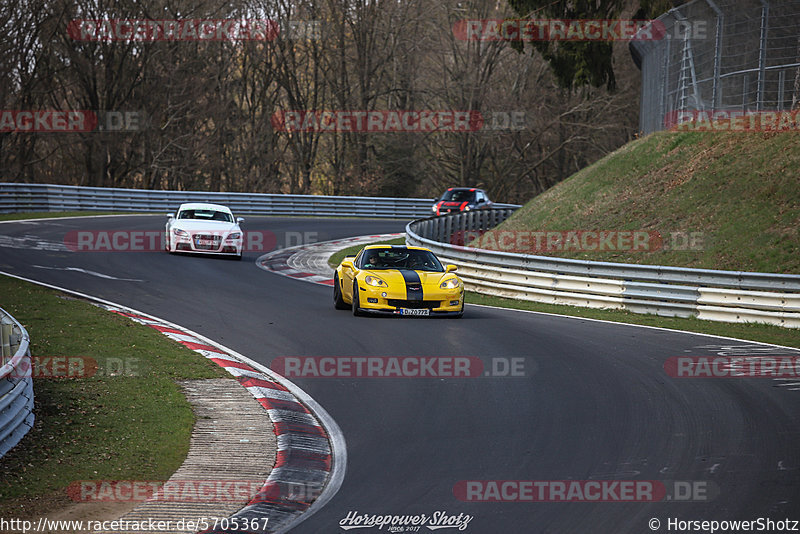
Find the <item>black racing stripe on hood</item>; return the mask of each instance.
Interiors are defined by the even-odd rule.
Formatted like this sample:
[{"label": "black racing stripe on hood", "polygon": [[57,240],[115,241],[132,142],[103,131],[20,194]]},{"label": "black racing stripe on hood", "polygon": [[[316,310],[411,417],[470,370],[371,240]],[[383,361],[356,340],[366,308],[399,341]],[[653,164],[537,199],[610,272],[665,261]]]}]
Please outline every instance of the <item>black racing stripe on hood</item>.
[{"label": "black racing stripe on hood", "polygon": [[419,301],[423,300],[423,292],[421,280],[418,273],[416,271],[407,269],[399,269],[399,271],[403,277],[406,286],[407,294],[407,300],[412,301]]}]

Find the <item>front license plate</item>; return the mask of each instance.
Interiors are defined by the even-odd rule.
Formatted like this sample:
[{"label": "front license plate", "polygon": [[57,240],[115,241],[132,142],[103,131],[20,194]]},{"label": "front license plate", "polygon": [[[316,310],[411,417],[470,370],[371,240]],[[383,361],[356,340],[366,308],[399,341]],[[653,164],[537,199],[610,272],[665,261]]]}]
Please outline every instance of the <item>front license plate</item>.
[{"label": "front license plate", "polygon": [[430,316],[430,309],[399,309],[401,315],[418,316]]},{"label": "front license plate", "polygon": [[196,245],[201,246],[214,246],[215,242],[213,240],[203,239],[197,239],[196,241]]}]

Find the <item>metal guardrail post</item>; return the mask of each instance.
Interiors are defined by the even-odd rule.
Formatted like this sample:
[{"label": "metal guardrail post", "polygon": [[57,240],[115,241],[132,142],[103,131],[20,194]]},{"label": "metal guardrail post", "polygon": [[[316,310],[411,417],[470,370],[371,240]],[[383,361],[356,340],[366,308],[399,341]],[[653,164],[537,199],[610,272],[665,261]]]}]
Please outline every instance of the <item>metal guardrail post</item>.
[{"label": "metal guardrail post", "polygon": [[11,351],[10,337],[12,332],[13,323],[7,316],[3,316],[0,319],[0,338],[2,345],[2,362],[0,365],[5,365],[7,359],[10,359],[13,354]]},{"label": "metal guardrail post", "polygon": [[2,335],[3,356],[0,368],[0,457],[2,457],[22,439],[33,426],[35,418],[33,411],[34,397],[28,335],[23,326],[0,308],[0,320]]},{"label": "metal guardrail post", "polygon": [[759,61],[758,70],[757,93],[757,111],[763,111],[765,80],[766,56],[769,8],[769,3],[765,0],[760,0],[762,5],[761,21],[759,45]]}]

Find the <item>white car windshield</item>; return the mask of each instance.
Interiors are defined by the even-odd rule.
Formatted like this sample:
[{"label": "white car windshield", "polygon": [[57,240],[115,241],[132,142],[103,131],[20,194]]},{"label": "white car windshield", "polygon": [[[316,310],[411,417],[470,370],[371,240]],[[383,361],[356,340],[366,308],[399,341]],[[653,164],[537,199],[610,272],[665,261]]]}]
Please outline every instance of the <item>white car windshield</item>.
[{"label": "white car windshield", "polygon": [[233,222],[232,216],[225,212],[214,210],[194,210],[190,209],[180,211],[178,215],[178,219],[184,220],[188,219],[201,220],[227,222]]}]

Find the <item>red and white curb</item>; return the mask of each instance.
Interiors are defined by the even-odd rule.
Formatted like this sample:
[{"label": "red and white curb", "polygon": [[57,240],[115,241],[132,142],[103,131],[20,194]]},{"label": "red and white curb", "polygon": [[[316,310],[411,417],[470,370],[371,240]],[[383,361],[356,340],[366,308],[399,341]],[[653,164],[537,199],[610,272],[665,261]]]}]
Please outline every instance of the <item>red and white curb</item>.
[{"label": "red and white curb", "polygon": [[[267,411],[272,422],[277,440],[276,462],[260,491],[244,507],[230,517],[241,519],[238,523],[230,521],[231,529],[206,530],[206,534],[242,534],[246,532],[262,534],[283,534],[324,506],[338,491],[343,481],[347,462],[347,453],[343,435],[333,418],[312,398],[295,384],[258,363],[197,333],[170,322],[130,308],[86,294],[1,271],[0,274],[53,289],[85,299],[97,306],[157,330],[222,367],[239,381]],[[248,523],[266,527],[258,530],[235,530],[236,526],[244,524],[244,519],[250,519]]]},{"label": "red and white curb", "polygon": [[257,266],[267,271],[296,279],[327,286],[333,286],[333,275],[334,271],[327,263],[327,259],[336,252],[344,248],[402,237],[404,233],[393,233],[391,234],[384,234],[360,236],[304,245],[300,245],[271,252],[259,257],[256,261]]},{"label": "red and white curb", "polygon": [[[285,387],[245,362],[198,337],[167,322],[116,306],[96,304],[107,310],[154,329],[219,365],[239,381],[267,411],[273,423],[277,441],[277,458],[272,470],[264,485],[245,507],[231,517],[242,520],[238,524],[251,524],[266,525],[265,533],[274,533],[281,524],[307,510],[325,485],[329,477],[332,461],[331,448],[326,431],[313,414]],[[230,531],[223,529],[203,531],[207,533],[222,533]],[[231,526],[238,523],[231,521]]]}]

